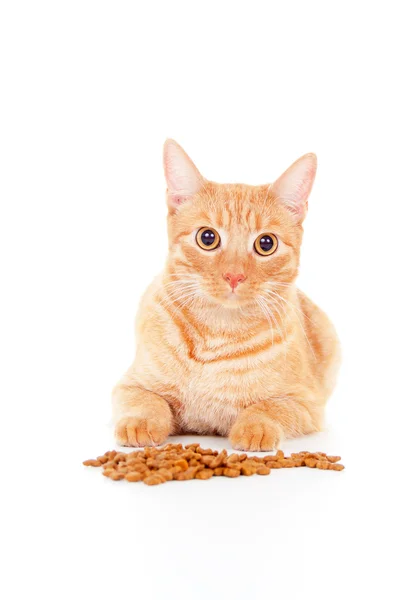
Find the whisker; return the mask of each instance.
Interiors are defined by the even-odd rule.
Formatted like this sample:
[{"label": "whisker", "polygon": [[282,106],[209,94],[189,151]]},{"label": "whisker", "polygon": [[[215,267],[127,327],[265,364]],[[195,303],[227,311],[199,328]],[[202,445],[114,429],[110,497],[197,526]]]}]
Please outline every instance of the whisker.
[{"label": "whisker", "polygon": [[297,311],[299,312],[305,317],[304,313],[289,301],[284,298],[279,294],[271,290],[267,290],[265,289],[264,291],[269,294],[272,294],[287,304],[294,313],[298,321],[304,336],[315,359],[316,361],[316,356],[313,349],[311,345],[300,318],[299,317],[297,313]]},{"label": "whisker", "polygon": [[268,312],[266,312],[265,308],[269,309],[263,305],[263,302],[260,296],[256,296],[255,300],[259,306],[262,312],[267,319],[268,320],[271,333],[272,347],[274,344],[274,338],[273,333],[272,324],[270,316]]}]

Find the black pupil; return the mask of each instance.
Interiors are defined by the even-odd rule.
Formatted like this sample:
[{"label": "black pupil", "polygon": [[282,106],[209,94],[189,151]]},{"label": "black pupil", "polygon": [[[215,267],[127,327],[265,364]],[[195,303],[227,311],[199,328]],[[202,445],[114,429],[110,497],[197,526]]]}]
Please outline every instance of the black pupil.
[{"label": "black pupil", "polygon": [[215,233],[211,230],[206,230],[202,232],[201,237],[202,243],[206,246],[212,246],[215,241]]},{"label": "black pupil", "polygon": [[262,250],[262,251],[266,252],[270,251],[273,246],[273,241],[271,237],[269,236],[263,236],[260,240],[260,247]]}]

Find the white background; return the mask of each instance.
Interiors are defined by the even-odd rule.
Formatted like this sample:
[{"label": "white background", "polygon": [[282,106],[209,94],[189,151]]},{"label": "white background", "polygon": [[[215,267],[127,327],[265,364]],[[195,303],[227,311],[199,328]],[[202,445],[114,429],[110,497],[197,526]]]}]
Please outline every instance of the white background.
[{"label": "white background", "polygon": [[[1,327],[1,433],[3,477],[1,534],[4,598],[134,598],[199,599],[364,597],[369,593],[388,599],[399,597],[396,550],[399,533],[399,455],[395,453],[400,427],[399,219],[400,215],[400,36],[396,2],[233,2],[4,1],[0,5],[0,71]],[[155,488],[106,480],[98,470],[85,469],[80,462],[114,446],[110,424],[110,390],[134,356],[133,320],[141,292],[162,267],[166,254],[164,186],[161,162],[161,145],[168,135],[181,143],[206,177],[219,181],[270,182],[304,152],[316,151],[320,163],[305,228],[300,287],[330,314],[342,339],[344,362],[338,387],[329,404],[326,432],[283,444],[285,452],[306,449],[340,453],[347,468],[342,474],[303,469],[273,472],[271,476],[169,484]],[[226,439],[201,440],[205,446],[229,447]]]}]

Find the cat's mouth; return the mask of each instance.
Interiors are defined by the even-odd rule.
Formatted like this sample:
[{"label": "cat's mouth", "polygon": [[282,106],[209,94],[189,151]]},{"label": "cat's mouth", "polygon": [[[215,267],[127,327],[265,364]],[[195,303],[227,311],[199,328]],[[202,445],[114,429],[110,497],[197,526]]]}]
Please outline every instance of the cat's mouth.
[{"label": "cat's mouth", "polygon": [[199,285],[196,296],[202,302],[208,301],[215,306],[223,306],[227,308],[237,308],[240,306],[244,306],[254,303],[254,298],[252,292],[244,289],[230,289],[232,288],[225,289],[221,286],[220,289],[216,289],[216,286],[212,285],[210,287]]},{"label": "cat's mouth", "polygon": [[223,306],[233,308],[250,303],[251,299],[246,295],[246,297],[242,294],[241,294],[236,290],[230,290],[217,295],[210,296],[214,302]]}]

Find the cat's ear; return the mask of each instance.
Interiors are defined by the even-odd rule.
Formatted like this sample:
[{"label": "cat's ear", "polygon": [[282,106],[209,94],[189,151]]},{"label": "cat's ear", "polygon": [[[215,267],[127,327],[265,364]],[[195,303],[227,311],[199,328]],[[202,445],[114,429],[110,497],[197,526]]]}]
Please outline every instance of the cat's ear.
[{"label": "cat's ear", "polygon": [[271,195],[285,206],[293,214],[297,221],[301,221],[305,218],[308,206],[308,198],[311,191],[315,176],[317,167],[317,158],[315,154],[310,153],[304,155],[295,162],[271,185],[270,190]]},{"label": "cat's ear", "polygon": [[169,208],[174,211],[181,204],[198,192],[202,187],[204,183],[204,179],[192,161],[178,143],[171,139],[167,139],[164,145],[163,154],[163,160],[165,176],[168,190],[167,195]]}]

